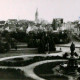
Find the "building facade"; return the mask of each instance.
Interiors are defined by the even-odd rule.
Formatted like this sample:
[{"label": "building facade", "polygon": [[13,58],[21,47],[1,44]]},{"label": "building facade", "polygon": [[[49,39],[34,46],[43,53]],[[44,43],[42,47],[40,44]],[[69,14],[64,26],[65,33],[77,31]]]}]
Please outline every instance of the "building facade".
[{"label": "building facade", "polygon": [[62,26],[63,20],[62,18],[55,18],[54,20],[53,18],[52,26],[54,30],[56,30],[60,28]]}]

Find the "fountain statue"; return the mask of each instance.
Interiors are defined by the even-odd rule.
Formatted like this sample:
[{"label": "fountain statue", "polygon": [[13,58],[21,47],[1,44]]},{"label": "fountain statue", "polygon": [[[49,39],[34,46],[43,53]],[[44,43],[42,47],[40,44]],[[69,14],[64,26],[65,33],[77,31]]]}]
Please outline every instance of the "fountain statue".
[{"label": "fountain statue", "polygon": [[75,46],[73,42],[72,43],[70,47],[71,53],[71,57],[73,57],[75,48]]},{"label": "fountain statue", "polygon": [[75,58],[75,53],[74,55],[75,47],[75,46],[73,42],[72,43],[70,47],[71,53],[70,52],[70,57],[67,64],[66,71],[67,73],[71,74],[75,74],[78,68],[78,64],[77,59],[79,58]]},{"label": "fountain statue", "polygon": [[[75,75],[79,74],[78,69],[78,62],[77,61],[78,57],[76,58],[75,54],[74,50],[75,52],[75,45],[72,41],[72,43],[70,47],[71,52],[70,53],[70,58],[68,58],[67,62],[59,65],[58,68],[59,66],[59,70],[60,74],[70,75],[74,75],[75,73]],[[53,69],[55,70],[57,67],[57,66]]]}]

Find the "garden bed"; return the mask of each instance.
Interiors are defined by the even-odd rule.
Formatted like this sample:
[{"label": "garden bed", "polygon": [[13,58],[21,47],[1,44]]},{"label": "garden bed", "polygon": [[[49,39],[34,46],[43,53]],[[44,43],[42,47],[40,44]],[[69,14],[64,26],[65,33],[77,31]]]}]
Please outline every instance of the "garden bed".
[{"label": "garden bed", "polygon": [[57,62],[52,62],[39,65],[34,68],[34,73],[40,77],[48,80],[68,80],[68,78],[63,75],[62,76],[60,75],[54,75],[54,72],[52,70],[55,66],[61,64],[62,62],[63,61],[59,62],[61,61]]},{"label": "garden bed", "polygon": [[25,66],[26,66],[39,61],[47,60],[51,60],[60,59],[64,59],[62,57],[58,56],[46,56],[44,57],[40,56],[36,56],[34,57],[29,59],[19,58],[15,58],[2,61],[0,61],[0,66],[13,66],[11,67],[16,66],[14,67],[18,66],[16,67]]}]

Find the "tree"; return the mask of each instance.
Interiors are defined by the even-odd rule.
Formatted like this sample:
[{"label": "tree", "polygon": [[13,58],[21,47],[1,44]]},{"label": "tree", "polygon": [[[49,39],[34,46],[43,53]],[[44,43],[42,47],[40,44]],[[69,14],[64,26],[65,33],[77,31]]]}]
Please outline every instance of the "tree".
[{"label": "tree", "polygon": [[53,30],[56,30],[56,23],[55,19],[53,19],[52,24]]},{"label": "tree", "polygon": [[7,41],[4,45],[5,52],[8,52],[10,49],[10,45]]},{"label": "tree", "polygon": [[39,45],[38,46],[38,52],[40,53],[44,53],[45,51],[45,44],[44,35],[40,41]]},{"label": "tree", "polygon": [[63,58],[65,58],[65,60],[68,56],[68,55],[67,51],[64,55],[63,53]]}]

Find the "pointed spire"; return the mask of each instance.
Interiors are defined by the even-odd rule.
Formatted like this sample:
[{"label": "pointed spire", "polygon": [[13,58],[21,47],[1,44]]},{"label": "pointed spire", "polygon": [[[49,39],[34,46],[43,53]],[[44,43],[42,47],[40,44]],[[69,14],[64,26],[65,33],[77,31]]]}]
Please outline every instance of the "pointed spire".
[{"label": "pointed spire", "polygon": [[38,8],[36,9],[35,18],[35,22],[38,23]]},{"label": "pointed spire", "polygon": [[38,17],[38,7],[36,10],[35,16]]}]

